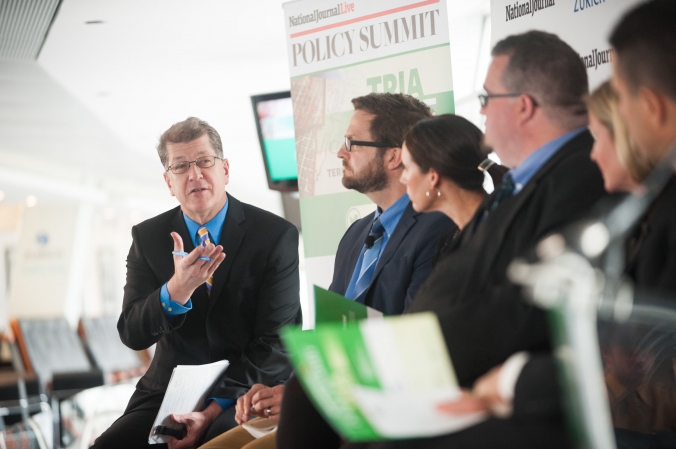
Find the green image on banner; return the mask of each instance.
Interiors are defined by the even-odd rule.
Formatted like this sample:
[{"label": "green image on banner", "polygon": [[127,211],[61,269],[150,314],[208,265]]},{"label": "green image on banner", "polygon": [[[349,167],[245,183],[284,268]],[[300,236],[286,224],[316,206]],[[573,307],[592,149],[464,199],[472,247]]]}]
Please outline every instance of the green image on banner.
[{"label": "green image on banner", "polygon": [[264,139],[264,146],[270,172],[270,176],[273,181],[280,181],[296,179],[298,175],[296,154],[295,137],[281,139]]},{"label": "green image on banner", "polygon": [[434,104],[430,105],[431,109],[434,111],[435,115],[448,114],[455,114],[454,97],[454,91],[449,91],[447,92],[441,92],[436,94],[428,95],[423,96],[420,100],[427,101],[434,99]]},{"label": "green image on banner", "polygon": [[331,255],[335,254],[340,240],[347,229],[353,222],[365,215],[359,206],[372,205],[370,211],[374,211],[376,206],[368,197],[355,191],[347,191],[339,193],[310,197],[300,198],[301,219],[306,258]]}]

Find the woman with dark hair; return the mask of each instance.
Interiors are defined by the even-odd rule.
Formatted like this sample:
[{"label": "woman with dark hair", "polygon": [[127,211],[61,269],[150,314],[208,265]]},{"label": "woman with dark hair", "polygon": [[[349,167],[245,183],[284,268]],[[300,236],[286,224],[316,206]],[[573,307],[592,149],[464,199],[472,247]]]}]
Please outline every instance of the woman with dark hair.
[{"label": "woman with dark hair", "polygon": [[[468,223],[487,194],[483,186],[484,182],[483,165],[485,153],[482,148],[483,134],[476,126],[464,118],[456,115],[445,114],[420,121],[408,132],[402,147],[402,160],[404,168],[400,181],[407,186],[407,192],[415,210],[421,212],[440,211],[453,220],[460,230]],[[507,169],[489,161],[487,170],[493,180],[494,185],[498,185]]]}]

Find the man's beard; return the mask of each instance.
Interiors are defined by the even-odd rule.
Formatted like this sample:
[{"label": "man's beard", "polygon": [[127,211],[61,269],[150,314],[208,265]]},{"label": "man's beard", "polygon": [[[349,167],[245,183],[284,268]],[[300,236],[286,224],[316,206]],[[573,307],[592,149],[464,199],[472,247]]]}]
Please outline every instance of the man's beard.
[{"label": "man's beard", "polygon": [[[348,177],[346,173],[343,174],[342,183],[345,188],[354,190],[364,194],[371,192],[383,190],[388,186],[388,179],[384,164],[384,155],[380,155],[375,157],[365,168],[362,172],[358,174],[353,172],[353,177]],[[344,166],[346,165],[344,161]]]}]

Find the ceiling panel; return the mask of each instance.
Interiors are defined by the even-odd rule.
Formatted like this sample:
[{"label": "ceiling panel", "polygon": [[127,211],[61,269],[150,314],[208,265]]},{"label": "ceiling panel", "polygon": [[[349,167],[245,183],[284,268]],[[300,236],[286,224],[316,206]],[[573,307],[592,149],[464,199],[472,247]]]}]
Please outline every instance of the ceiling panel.
[{"label": "ceiling panel", "polygon": [[0,4],[0,60],[33,60],[37,58],[61,0],[3,0]]}]

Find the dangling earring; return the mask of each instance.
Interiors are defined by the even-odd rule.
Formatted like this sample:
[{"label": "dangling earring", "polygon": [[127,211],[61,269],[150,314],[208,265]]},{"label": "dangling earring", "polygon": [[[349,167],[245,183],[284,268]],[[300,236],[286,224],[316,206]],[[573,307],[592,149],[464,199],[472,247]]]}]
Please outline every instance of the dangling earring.
[{"label": "dangling earring", "polygon": [[[440,190],[435,187],[434,189],[437,191],[437,195],[436,196],[437,198],[441,196],[441,194]],[[429,191],[430,190],[426,191],[426,196],[427,198],[431,198]]]}]

